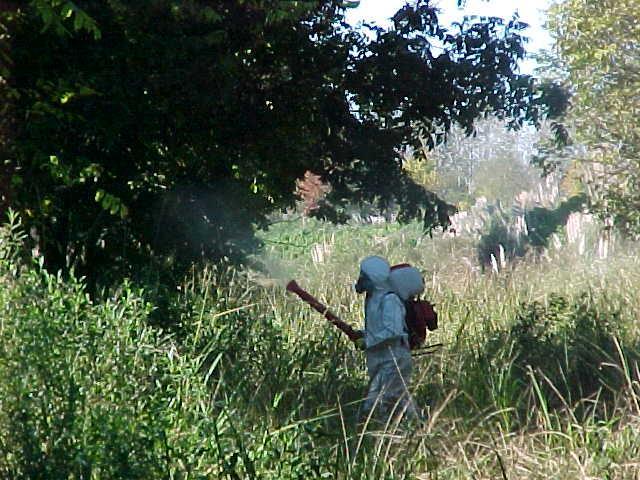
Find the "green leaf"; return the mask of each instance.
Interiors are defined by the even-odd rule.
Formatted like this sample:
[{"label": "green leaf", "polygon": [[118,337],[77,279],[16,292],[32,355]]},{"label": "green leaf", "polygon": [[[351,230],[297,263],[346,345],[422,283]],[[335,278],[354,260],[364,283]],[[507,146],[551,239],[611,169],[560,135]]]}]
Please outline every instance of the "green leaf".
[{"label": "green leaf", "polygon": [[211,23],[216,23],[220,22],[223,18],[221,15],[212,8],[207,6],[203,10],[202,14],[205,19],[206,20]]},{"label": "green leaf", "polygon": [[60,103],[62,104],[66,104],[69,100],[75,96],[75,93],[73,92],[65,92],[60,98]]},{"label": "green leaf", "polygon": [[24,182],[22,176],[15,174],[11,176],[11,183],[12,187],[16,188],[21,186]]}]

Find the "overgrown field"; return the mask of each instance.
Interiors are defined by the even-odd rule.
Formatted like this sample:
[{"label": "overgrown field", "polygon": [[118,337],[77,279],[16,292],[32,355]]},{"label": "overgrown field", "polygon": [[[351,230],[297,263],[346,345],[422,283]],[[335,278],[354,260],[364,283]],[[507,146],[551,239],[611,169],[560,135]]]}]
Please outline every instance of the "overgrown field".
[{"label": "overgrown field", "polygon": [[[95,479],[130,478],[265,478],[418,479],[575,478],[637,479],[640,474],[640,380],[639,364],[640,262],[636,247],[619,242],[610,257],[601,260],[589,248],[578,251],[569,245],[536,252],[483,273],[477,265],[477,239],[422,235],[419,226],[390,224],[333,226],[308,220],[279,223],[264,235],[263,271],[217,267],[194,272],[158,311],[144,291],[125,283],[96,301],[86,296],[82,280],[46,274],[37,259],[24,258],[17,223],[2,230],[0,253],[0,478]],[[347,321],[360,324],[362,306],[352,287],[361,257],[373,253],[387,256],[391,262],[410,261],[428,275],[428,295],[437,303],[441,326],[427,341],[445,345],[435,353],[416,357],[412,388],[417,402],[427,413],[424,424],[377,429],[357,424],[357,409],[366,387],[365,358],[318,315],[283,291],[284,282],[293,278],[328,304]]]}]

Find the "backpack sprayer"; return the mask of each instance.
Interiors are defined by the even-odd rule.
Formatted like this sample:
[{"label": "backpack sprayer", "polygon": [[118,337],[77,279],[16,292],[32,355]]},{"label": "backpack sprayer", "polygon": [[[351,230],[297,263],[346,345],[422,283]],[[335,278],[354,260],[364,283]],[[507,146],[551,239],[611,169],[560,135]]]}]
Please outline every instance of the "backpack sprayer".
[{"label": "backpack sprayer", "polygon": [[[406,264],[401,264],[392,267],[391,279],[395,291],[404,301],[407,312],[405,319],[409,332],[409,341],[411,350],[421,350],[421,354],[432,353],[432,348],[443,346],[438,344],[424,346],[427,330],[437,330],[437,315],[432,304],[425,300],[421,300],[414,298],[424,290],[424,284],[421,275],[416,268]],[[286,290],[295,294],[321,314],[331,323],[347,335],[350,340],[354,341],[362,337],[362,333],[354,329],[334,314],[328,308],[309,293],[300,287],[295,280],[291,280],[286,286]]]}]

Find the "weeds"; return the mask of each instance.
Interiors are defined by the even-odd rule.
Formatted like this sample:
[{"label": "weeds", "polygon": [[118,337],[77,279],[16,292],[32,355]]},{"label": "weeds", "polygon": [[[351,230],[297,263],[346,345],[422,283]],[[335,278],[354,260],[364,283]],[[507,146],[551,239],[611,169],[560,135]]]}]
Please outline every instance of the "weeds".
[{"label": "weeds", "polygon": [[[560,478],[634,479],[640,470],[640,377],[638,363],[638,285],[640,261],[632,248],[604,262],[569,248],[508,265],[497,273],[484,275],[459,259],[472,259],[474,246],[466,239],[424,238],[416,225],[329,226],[306,219],[303,227],[292,222],[269,232],[266,265],[273,266],[274,276],[222,266],[193,272],[167,300],[179,328],[164,329],[143,291],[125,283],[99,301],[88,298],[82,280],[48,274],[37,261],[22,258],[20,226],[15,218],[0,234],[0,478],[229,478],[441,479]],[[421,425],[388,424],[379,429],[357,423],[357,410],[366,388],[364,360],[335,330],[278,287],[282,279],[298,278],[349,323],[361,322],[361,303],[350,290],[362,252],[386,254],[393,261],[409,260],[424,270],[429,281],[427,294],[437,303],[442,327],[427,341],[445,344],[439,351],[415,358],[413,396],[428,415]],[[322,258],[311,253],[313,244],[330,244]]]}]

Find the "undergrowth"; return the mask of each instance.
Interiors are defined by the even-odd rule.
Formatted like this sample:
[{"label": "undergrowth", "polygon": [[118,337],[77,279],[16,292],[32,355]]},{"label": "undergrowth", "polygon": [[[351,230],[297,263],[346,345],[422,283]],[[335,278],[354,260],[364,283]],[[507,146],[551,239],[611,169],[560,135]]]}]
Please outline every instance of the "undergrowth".
[{"label": "undergrowth", "polygon": [[[0,234],[0,473],[1,478],[57,478],[94,479],[127,478],[335,478],[352,479],[411,478],[434,479],[483,478],[637,478],[640,443],[638,316],[640,261],[632,248],[604,261],[567,251],[524,257],[495,273],[482,273],[475,265],[474,243],[465,238],[424,237],[417,225],[330,226],[312,221],[280,225],[265,234],[266,255],[256,261],[271,273],[218,266],[194,271],[168,299],[176,328],[164,329],[144,291],[126,282],[92,301],[81,279],[46,273],[41,259],[23,255],[19,221],[14,217]],[[435,353],[416,357],[412,390],[425,415],[423,424],[388,425],[380,430],[358,422],[358,406],[366,387],[363,356],[316,314],[283,291],[284,280],[294,278],[352,324],[361,323],[362,302],[351,289],[361,257],[373,253],[385,255],[393,262],[410,261],[426,272],[428,296],[436,302],[441,326],[427,341],[445,345]]]}]

